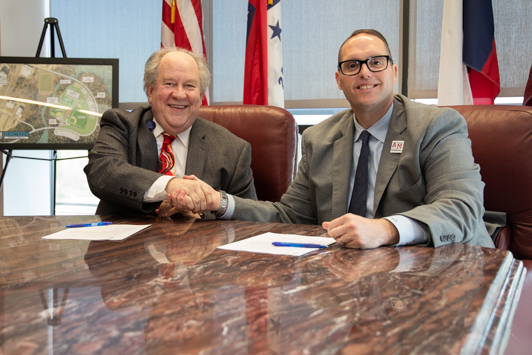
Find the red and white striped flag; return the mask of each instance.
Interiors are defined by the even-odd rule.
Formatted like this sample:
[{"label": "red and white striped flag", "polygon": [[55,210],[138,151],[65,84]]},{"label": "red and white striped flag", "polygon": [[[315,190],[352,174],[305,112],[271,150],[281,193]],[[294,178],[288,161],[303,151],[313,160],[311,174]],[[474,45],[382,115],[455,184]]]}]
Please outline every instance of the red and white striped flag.
[{"label": "red and white striped flag", "polygon": [[281,0],[249,0],[248,9],[247,30],[245,64],[243,104],[269,105],[284,107],[284,93],[281,30]]},{"label": "red and white striped flag", "polygon": [[[202,55],[207,59],[204,38],[202,22],[203,18],[201,0],[163,0],[162,22],[161,35],[161,46],[166,48],[171,47],[180,47]],[[208,90],[206,90],[203,105],[207,105],[208,101]]]}]

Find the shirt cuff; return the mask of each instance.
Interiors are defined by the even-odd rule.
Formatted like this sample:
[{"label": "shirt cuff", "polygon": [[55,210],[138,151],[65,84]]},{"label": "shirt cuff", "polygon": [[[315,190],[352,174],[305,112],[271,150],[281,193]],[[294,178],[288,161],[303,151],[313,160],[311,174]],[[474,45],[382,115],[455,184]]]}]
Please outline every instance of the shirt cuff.
[{"label": "shirt cuff", "polygon": [[228,205],[227,209],[225,213],[225,214],[220,217],[217,218],[222,219],[228,220],[231,219],[234,213],[235,205],[235,201],[232,195],[228,194],[227,193]]},{"label": "shirt cuff", "polygon": [[163,201],[167,199],[167,193],[165,189],[168,183],[174,176],[165,175],[158,178],[146,192],[144,193],[143,202],[147,203],[152,202],[156,202]]},{"label": "shirt cuff", "polygon": [[395,226],[399,233],[399,242],[395,246],[407,245],[416,244],[425,244],[428,242],[430,235],[428,229],[428,227],[424,224],[408,217],[400,215],[393,215],[389,217],[383,217],[392,223]]}]

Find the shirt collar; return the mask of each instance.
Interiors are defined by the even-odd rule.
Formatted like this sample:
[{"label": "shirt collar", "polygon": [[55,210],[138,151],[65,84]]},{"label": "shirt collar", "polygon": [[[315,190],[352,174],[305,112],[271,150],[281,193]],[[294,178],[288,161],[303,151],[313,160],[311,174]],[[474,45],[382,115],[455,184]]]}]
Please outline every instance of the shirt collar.
[{"label": "shirt collar", "polygon": [[[189,141],[190,137],[190,134],[192,126],[191,125],[188,129],[183,132],[179,133],[177,136],[186,148],[188,148]],[[156,125],[154,129],[153,128],[153,133],[156,138],[158,138],[164,131],[161,125],[158,123],[156,119],[152,120],[154,121]]]},{"label": "shirt collar", "polygon": [[[367,130],[370,134],[382,143],[384,143],[389,125],[391,118],[393,110],[394,105],[393,102],[389,109],[384,115],[384,116],[368,129]],[[359,139],[360,135],[365,129],[358,122],[356,118],[353,113],[353,117],[355,126],[355,142]]]}]

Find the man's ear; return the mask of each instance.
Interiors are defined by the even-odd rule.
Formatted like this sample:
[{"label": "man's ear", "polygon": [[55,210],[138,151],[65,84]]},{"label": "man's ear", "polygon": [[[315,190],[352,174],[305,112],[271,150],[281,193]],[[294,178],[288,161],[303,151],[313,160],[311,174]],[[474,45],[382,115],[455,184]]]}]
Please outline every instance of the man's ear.
[{"label": "man's ear", "polygon": [[152,98],[153,88],[149,85],[146,86],[146,91],[148,99],[148,101],[151,105],[152,101]]},{"label": "man's ear", "polygon": [[337,84],[337,85],[340,90],[344,90],[343,89],[341,86],[341,84],[339,78],[339,74],[337,70],[335,73],[335,77]]}]

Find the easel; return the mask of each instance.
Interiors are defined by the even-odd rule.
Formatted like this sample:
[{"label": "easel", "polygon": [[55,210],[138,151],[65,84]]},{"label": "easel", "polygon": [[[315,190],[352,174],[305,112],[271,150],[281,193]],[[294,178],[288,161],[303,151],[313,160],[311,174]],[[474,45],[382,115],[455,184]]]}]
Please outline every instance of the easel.
[{"label": "easel", "polygon": [[[44,308],[47,312],[47,321],[49,326],[55,326],[60,325],[65,304],[68,296],[69,288],[64,289],[61,305],[58,308],[58,288],[53,287],[51,297],[53,298],[52,311],[51,313],[48,307],[42,288],[40,291],[41,300]],[[55,51],[54,28],[59,42],[63,57],[63,58],[67,58],[66,52],[64,46],[58,24],[58,19],[50,17],[45,19],[44,22],[45,22],[36,54],[36,57],[40,57],[42,47],[48,26],[50,29],[50,40],[51,58],[55,58]],[[56,193],[56,179],[57,151],[53,150],[51,161],[51,168],[53,176],[53,182],[51,185],[51,207],[52,215],[55,215]]]},{"label": "easel", "polygon": [[55,28],[60,46],[62,52],[63,58],[67,58],[66,52],[63,43],[61,35],[58,24],[58,19],[50,17],[45,19],[44,22],[45,22],[36,54],[36,57],[40,57],[40,54],[45,37],[46,33],[48,27],[50,27],[50,38],[51,58],[55,58],[55,49],[54,32],[54,28]]},{"label": "easel", "polygon": [[[50,40],[51,58],[55,58],[55,47],[54,28],[62,51],[63,58],[67,58],[67,57],[63,42],[59,28],[57,18],[49,17],[44,19],[44,26],[42,31],[40,40],[35,57],[40,57],[40,55],[48,27],[50,27]],[[56,193],[55,189],[56,187],[56,166],[57,150],[52,150],[51,169],[53,176],[53,182],[51,185],[51,214],[55,215]],[[8,164],[13,157],[12,152],[12,148],[6,152],[2,151],[6,156],[6,162],[2,172],[2,175],[0,179],[0,189],[2,188],[4,179]]]}]

